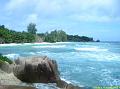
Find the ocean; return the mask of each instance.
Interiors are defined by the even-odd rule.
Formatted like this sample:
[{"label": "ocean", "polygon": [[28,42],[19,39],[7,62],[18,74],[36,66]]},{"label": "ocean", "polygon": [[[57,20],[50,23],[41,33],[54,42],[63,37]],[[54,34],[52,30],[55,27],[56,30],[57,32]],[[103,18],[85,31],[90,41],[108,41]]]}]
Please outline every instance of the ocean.
[{"label": "ocean", "polygon": [[8,57],[13,60],[18,57],[21,56],[30,56],[41,55],[45,55],[57,61],[60,73],[60,77],[69,83],[71,83],[80,86],[86,86],[90,87],[101,86],[120,86],[120,43],[118,42],[59,42],[57,43],[42,43],[44,44],[34,43],[16,44],[1,44],[0,47],[0,53],[4,54],[3,55]]}]

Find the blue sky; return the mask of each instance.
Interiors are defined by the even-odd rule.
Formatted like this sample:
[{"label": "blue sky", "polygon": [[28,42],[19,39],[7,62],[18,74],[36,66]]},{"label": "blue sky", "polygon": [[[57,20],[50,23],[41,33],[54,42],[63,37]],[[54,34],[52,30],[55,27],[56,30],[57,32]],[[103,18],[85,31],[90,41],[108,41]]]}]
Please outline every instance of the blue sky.
[{"label": "blue sky", "polygon": [[43,32],[50,31],[56,29],[62,29],[68,33],[69,34],[75,34],[88,36],[92,37],[96,39],[99,39],[103,41],[120,41],[120,0],[0,0],[0,24],[3,24],[11,29],[18,31],[26,31],[27,28],[26,28],[29,23],[32,22],[36,23],[37,25],[38,32]]}]

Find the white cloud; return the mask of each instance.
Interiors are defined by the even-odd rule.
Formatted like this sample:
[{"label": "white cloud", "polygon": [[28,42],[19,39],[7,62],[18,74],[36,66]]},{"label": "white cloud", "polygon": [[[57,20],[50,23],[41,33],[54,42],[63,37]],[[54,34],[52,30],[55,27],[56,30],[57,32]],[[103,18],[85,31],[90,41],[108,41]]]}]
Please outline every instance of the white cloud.
[{"label": "white cloud", "polygon": [[64,4],[68,10],[71,10],[79,12],[80,11],[85,11],[92,10],[96,10],[100,8],[106,9],[110,9],[113,8],[114,4],[114,2],[117,0],[73,0],[75,1],[71,0],[66,0],[65,4]]},{"label": "white cloud", "polygon": [[35,10],[39,13],[40,12],[42,12],[46,14],[54,14],[59,13],[61,9],[62,9],[60,4],[55,0],[38,0],[36,4]]},{"label": "white cloud", "polygon": [[92,15],[82,15],[77,14],[69,16],[69,18],[75,21],[79,21],[83,22],[81,21],[90,22],[109,22],[120,21],[120,17],[113,17],[107,16],[103,15],[105,16]]},{"label": "white cloud", "polygon": [[33,13],[33,14],[28,15],[27,20],[26,18],[26,23],[31,23],[29,22],[36,23],[37,23],[38,19],[38,15]]},{"label": "white cloud", "polygon": [[10,0],[6,5],[6,9],[10,11],[13,10],[18,9],[19,7],[22,8],[26,3],[27,5],[26,1],[27,2],[26,0]]},{"label": "white cloud", "polygon": [[107,22],[114,21],[118,21],[119,16],[118,18],[116,15],[117,11],[117,6],[116,8],[117,2],[117,0],[74,0],[74,3],[73,0],[68,0],[69,3],[67,7],[74,7],[69,10],[74,14],[69,14],[69,18],[73,19],[71,20],[84,21],[90,21],[94,22],[92,21],[99,22]]},{"label": "white cloud", "polygon": [[34,13],[38,15],[36,16],[33,15],[32,19],[33,17],[34,19],[40,15],[39,17],[43,17],[47,16],[57,18],[57,16],[61,16],[61,18],[66,17],[66,18],[69,17],[76,20],[80,20],[80,22],[82,18],[82,21],[95,21],[99,22],[103,21],[108,22],[113,20],[119,18],[117,17],[118,18],[114,17],[116,16],[117,8],[118,10],[117,4],[117,0],[63,0],[65,1],[57,0],[10,0],[10,1],[6,6],[7,10],[12,12],[12,11],[16,12],[20,10],[18,9],[22,9],[23,13],[27,11],[25,11],[23,10],[27,8],[28,10],[32,8],[32,13]]}]

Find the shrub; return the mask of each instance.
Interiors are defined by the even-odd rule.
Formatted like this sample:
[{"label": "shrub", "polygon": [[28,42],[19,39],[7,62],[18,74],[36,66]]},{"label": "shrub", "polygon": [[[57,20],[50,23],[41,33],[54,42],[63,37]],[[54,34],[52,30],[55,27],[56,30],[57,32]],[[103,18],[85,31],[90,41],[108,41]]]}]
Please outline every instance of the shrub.
[{"label": "shrub", "polygon": [[1,53],[0,56],[0,62],[8,62],[10,64],[14,63],[13,62],[13,61],[8,58],[4,56],[3,57]]}]

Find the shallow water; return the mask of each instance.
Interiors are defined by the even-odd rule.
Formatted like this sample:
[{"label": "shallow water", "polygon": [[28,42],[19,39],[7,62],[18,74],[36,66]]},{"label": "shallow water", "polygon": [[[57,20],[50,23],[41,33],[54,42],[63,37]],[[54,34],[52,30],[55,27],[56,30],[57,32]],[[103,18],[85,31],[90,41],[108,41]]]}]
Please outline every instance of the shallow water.
[{"label": "shallow water", "polygon": [[4,45],[0,45],[0,53],[12,59],[16,58],[20,56],[24,56],[41,55],[46,55],[57,61],[61,75],[60,76],[67,81],[80,86],[107,86],[120,85],[120,43],[115,42],[93,43],[73,42],[66,42],[64,43],[60,42],[62,43],[44,44],[16,44]]}]

